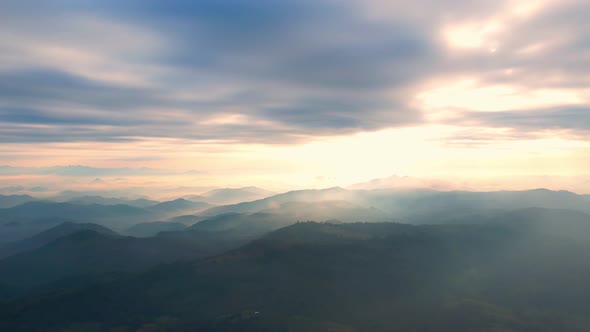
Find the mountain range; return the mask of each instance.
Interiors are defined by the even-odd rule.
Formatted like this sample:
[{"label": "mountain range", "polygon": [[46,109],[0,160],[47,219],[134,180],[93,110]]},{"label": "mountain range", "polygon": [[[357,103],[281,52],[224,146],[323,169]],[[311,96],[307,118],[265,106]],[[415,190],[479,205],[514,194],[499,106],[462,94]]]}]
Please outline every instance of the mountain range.
[{"label": "mountain range", "polygon": [[380,331],[587,331],[590,327],[586,312],[590,311],[590,261],[590,199],[570,192],[539,189],[523,191],[480,192],[417,190],[352,190],[335,187],[322,190],[297,190],[242,203],[217,206],[184,198],[150,204],[142,207],[114,203],[118,201],[85,196],[63,203],[27,198],[15,206],[0,209],[0,330],[5,331]]},{"label": "mountain range", "polygon": [[590,237],[590,216],[583,213],[536,208],[513,211],[485,224],[469,225],[414,225],[391,223],[346,223],[342,224],[303,222],[279,229],[237,249],[207,258],[161,266],[147,272],[121,279],[100,283],[71,292],[21,299],[4,305],[0,320],[2,329],[13,331],[53,330],[93,326],[101,330],[116,328],[128,331],[150,327],[170,331],[447,331],[586,331],[590,324],[587,317],[589,299],[590,263],[582,253],[590,252],[590,242],[582,240]]},{"label": "mountain range", "polygon": [[274,193],[260,188],[251,186],[252,187],[234,188],[226,188],[214,189],[199,195],[190,195],[183,197],[186,199],[198,202],[205,202],[216,205],[227,204],[231,204],[265,198],[273,195]]}]

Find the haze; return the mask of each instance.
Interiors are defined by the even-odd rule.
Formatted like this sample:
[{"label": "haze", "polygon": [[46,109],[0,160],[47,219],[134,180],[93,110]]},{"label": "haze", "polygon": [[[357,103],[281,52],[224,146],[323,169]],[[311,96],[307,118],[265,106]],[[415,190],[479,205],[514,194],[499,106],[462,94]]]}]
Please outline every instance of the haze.
[{"label": "haze", "polygon": [[590,0],[0,0],[0,332],[590,332],[590,69]]}]

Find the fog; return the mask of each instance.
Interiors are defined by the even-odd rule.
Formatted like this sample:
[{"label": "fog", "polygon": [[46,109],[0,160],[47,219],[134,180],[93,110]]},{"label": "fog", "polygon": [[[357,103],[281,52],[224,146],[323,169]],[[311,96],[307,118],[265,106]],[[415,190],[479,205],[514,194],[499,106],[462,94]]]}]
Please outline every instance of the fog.
[{"label": "fog", "polygon": [[490,328],[529,331],[585,331],[589,325],[586,317],[590,274],[590,230],[589,197],[570,192],[541,189],[523,191],[481,192],[417,190],[353,190],[331,188],[320,190],[291,191],[256,200],[221,206],[181,199],[164,202],[145,199],[138,207],[96,196],[73,197],[66,204],[33,198],[29,202],[19,203],[20,197],[3,197],[7,205],[17,205],[0,209],[0,225],[3,229],[0,250],[0,304],[3,310],[1,328],[13,331],[109,330],[118,326],[130,331],[152,326],[163,331],[285,330],[299,327],[311,332],[332,329],[347,331],[422,330],[483,331]]}]

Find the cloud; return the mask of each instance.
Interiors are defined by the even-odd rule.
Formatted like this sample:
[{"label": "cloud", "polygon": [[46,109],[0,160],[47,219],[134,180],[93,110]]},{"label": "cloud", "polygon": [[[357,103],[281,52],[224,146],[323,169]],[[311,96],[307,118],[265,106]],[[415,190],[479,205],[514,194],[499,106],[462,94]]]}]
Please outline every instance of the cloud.
[{"label": "cloud", "polygon": [[[519,141],[552,140],[558,139],[570,143],[570,147],[584,145],[590,140],[590,109],[586,106],[564,106],[535,109],[513,110],[508,110],[492,112],[459,112],[446,120],[448,125],[463,128],[445,136],[443,144],[455,147],[480,148],[485,145]],[[546,152],[552,149],[546,146]]]},{"label": "cloud", "polygon": [[[410,107],[403,99],[388,93],[391,88],[406,86],[424,74],[437,53],[429,37],[405,22],[379,23],[369,21],[356,14],[352,5],[342,3],[302,1],[240,1],[234,2],[204,1],[194,2],[180,1],[163,3],[159,1],[100,2],[86,1],[77,4],[67,1],[59,1],[43,6],[43,11],[26,12],[23,5],[7,2],[10,29],[1,35],[0,46],[8,55],[22,52],[22,58],[5,56],[0,74],[0,118],[3,124],[3,138],[11,142],[122,141],[148,137],[173,137],[197,140],[219,139],[243,142],[296,142],[318,136],[333,135],[415,123],[421,119],[419,111]],[[228,113],[246,115],[247,122],[234,124],[204,124],[202,120]],[[211,90],[230,89],[216,98],[201,98]],[[114,41],[104,37],[104,33],[110,34]],[[185,98],[176,98],[178,93],[184,93]]]},{"label": "cloud", "polygon": [[165,159],[163,157],[153,156],[140,156],[136,157],[131,157],[117,158],[113,158],[109,160],[111,161],[115,161],[134,162],[157,161]]},{"label": "cloud", "polygon": [[528,110],[512,111],[490,112],[470,112],[456,119],[462,122],[466,125],[475,126],[481,126],[503,128],[509,128],[514,130],[514,138],[522,138],[528,135],[548,130],[563,130],[567,131],[572,135],[576,135],[580,137],[590,137],[590,107],[571,107]]},{"label": "cloud", "polygon": [[147,168],[144,167],[140,168],[106,168],[92,167],[80,165],[59,166],[47,167],[22,167],[4,166],[0,165],[0,176],[17,175],[53,175],[71,177],[95,177],[95,180],[103,181],[96,177],[127,176],[136,176],[159,175],[181,174],[183,173],[170,170]]},{"label": "cloud", "polygon": [[[432,109],[414,103],[425,83],[436,79],[443,87],[462,77],[475,77],[483,86],[503,84],[529,90],[574,89],[577,94],[590,84],[588,76],[578,74],[588,69],[590,46],[588,42],[590,6],[582,1],[543,2],[535,9],[526,1],[420,1],[416,2],[368,0],[362,1],[303,0],[173,1],[141,0],[121,1],[4,1],[0,6],[3,28],[0,34],[0,140],[7,143],[102,142],[120,143],[158,138],[237,143],[289,144],[309,141],[321,137],[415,125],[427,122]],[[550,110],[525,109],[512,114],[479,114],[477,109],[448,110],[459,123],[477,122],[480,126],[526,127],[528,131],[559,127],[580,131],[573,119],[587,116],[582,111],[564,110],[558,105]],[[543,120],[544,115],[556,121]]]}]

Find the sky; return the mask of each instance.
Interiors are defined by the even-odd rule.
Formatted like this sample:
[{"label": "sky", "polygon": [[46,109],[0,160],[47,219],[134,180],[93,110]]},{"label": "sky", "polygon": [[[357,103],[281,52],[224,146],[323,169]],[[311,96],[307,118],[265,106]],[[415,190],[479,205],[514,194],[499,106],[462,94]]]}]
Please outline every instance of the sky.
[{"label": "sky", "polygon": [[590,194],[590,65],[590,1],[550,0],[473,1],[461,0],[294,0],[125,0],[0,0],[0,193],[149,188],[152,194],[166,190],[197,192],[212,187],[260,186],[272,190],[344,186],[390,176],[392,186],[409,178],[438,189],[496,190],[545,187]]}]

